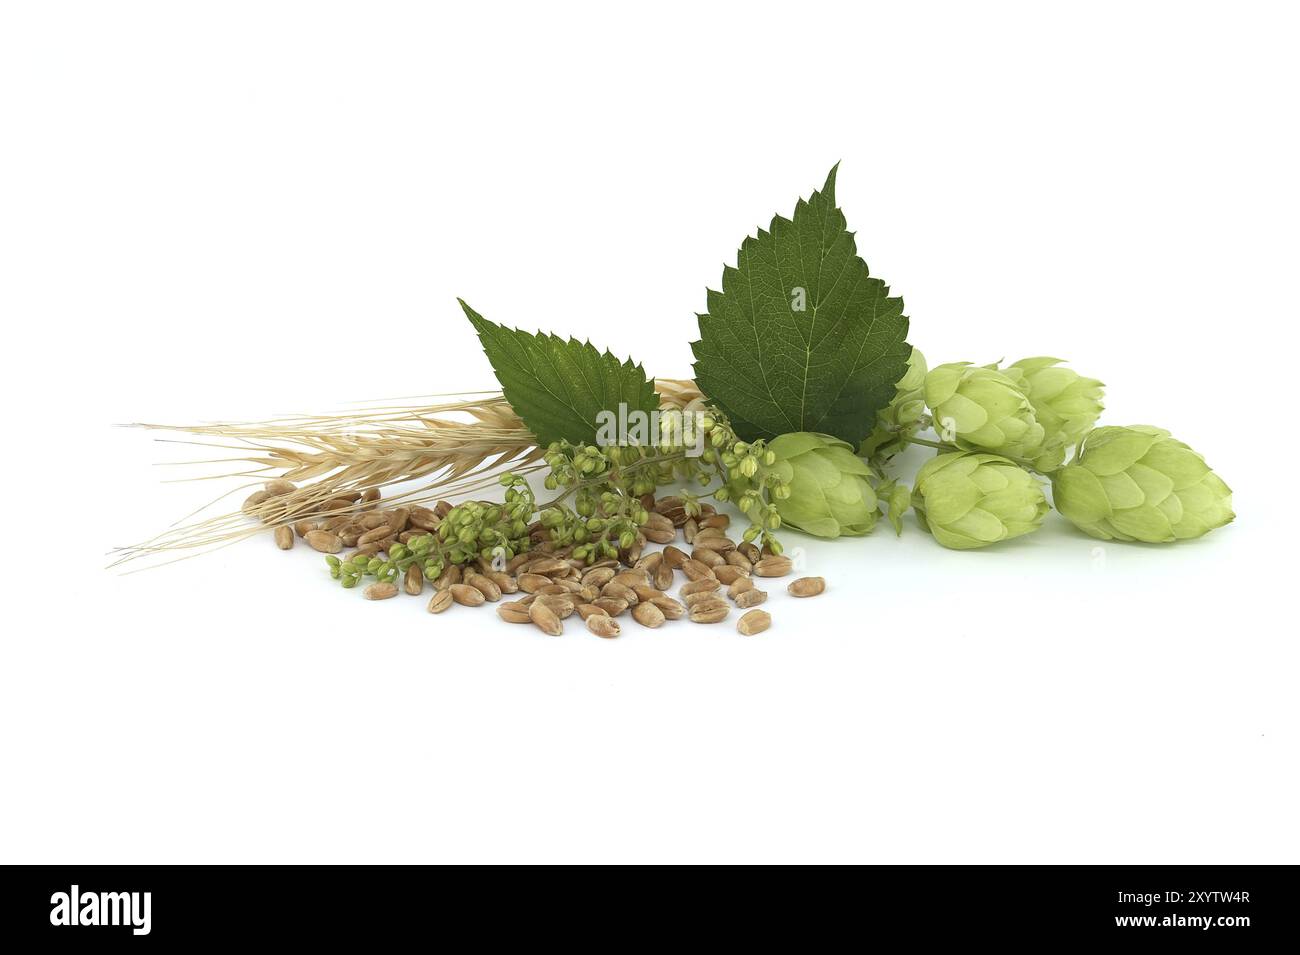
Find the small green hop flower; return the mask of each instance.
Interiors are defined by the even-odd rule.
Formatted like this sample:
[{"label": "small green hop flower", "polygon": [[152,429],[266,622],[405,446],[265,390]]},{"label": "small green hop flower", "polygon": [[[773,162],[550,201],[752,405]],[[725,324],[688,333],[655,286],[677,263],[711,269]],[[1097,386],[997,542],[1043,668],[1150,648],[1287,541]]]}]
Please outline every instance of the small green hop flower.
[{"label": "small green hop flower", "polygon": [[941,437],[965,448],[992,451],[1014,458],[1031,458],[1042,446],[1045,434],[1024,391],[1016,381],[1000,371],[962,362],[941,365],[927,373],[925,383],[925,399],[933,414],[935,427]]},{"label": "small green hop flower", "polygon": [[776,458],[775,468],[782,473],[788,467],[789,496],[777,499],[774,505],[782,523],[820,537],[856,536],[869,533],[879,516],[876,494],[868,480],[872,473],[865,463],[855,454],[851,445],[828,435],[808,432],[798,432],[779,436],[767,446]]},{"label": "small green hop flower", "polygon": [[902,518],[911,506],[911,489],[905,484],[900,483],[894,479],[887,479],[876,486],[876,495],[883,505],[886,516],[898,536],[902,534]]},{"label": "small green hop flower", "polygon": [[1083,440],[1077,460],[1052,475],[1054,501],[1061,514],[1086,533],[1100,539],[1160,543],[1199,537],[1233,520],[1230,488],[1211,470],[1199,454],[1160,428],[1140,426],[1107,426],[1094,429]]},{"label": "small green hop flower", "polygon": [[974,549],[1033,532],[1038,528],[1049,508],[1041,487],[1031,474],[1005,458],[990,453],[948,452],[929,460],[917,473],[912,498],[912,504],[923,527],[931,532],[939,544],[956,549]]}]

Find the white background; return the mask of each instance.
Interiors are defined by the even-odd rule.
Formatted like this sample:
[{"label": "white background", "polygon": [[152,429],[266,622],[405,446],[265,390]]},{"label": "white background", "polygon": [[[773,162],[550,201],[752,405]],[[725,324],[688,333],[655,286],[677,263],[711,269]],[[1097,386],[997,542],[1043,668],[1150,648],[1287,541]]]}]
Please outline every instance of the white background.
[{"label": "white background", "polygon": [[[7,543],[0,691],[0,862],[460,861],[1297,862],[1300,788],[1294,611],[1297,184],[1295,21],[1283,5],[785,4],[684,4],[644,6],[163,3],[6,5],[0,21],[0,312],[5,328]],[[161,484],[186,472],[152,466],[199,453],[110,425],[332,410],[351,400],[490,387],[493,378],[454,297],[502,323],[587,336],[665,376],[689,376],[695,313],[744,236],[817,186],[840,159],[839,198],[871,269],[905,297],[914,341],[934,362],[1057,354],[1108,383],[1106,422],[1161,424],[1200,450],[1236,491],[1237,524],[1185,546],[1101,548],[1052,516],[1039,535],[981,553],[946,552],[918,529],[809,546],[809,570],[829,579],[829,594],[811,602],[773,596],[774,629],[758,639],[685,623],[600,641],[574,625],[558,640],[465,608],[434,618],[413,598],[373,605],[332,585],[304,547],[283,555],[264,538],[171,568],[125,577],[104,572],[108,548],[148,536],[222,490],[210,484]]]}]

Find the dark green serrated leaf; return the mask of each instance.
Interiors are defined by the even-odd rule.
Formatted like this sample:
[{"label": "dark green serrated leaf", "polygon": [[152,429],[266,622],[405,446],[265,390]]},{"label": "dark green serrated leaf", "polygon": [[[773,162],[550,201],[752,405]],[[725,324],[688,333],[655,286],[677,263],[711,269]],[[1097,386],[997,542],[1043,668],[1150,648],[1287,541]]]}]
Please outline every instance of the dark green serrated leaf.
[{"label": "dark green serrated leaf", "polygon": [[[695,380],[705,395],[727,414],[736,432],[749,441],[797,431],[823,432],[857,445],[873,428],[876,412],[893,398],[895,383],[903,377],[910,348],[905,339],[909,327],[901,298],[889,296],[886,284],[870,275],[834,199],[836,168],[832,169],[822,190],[797,204],[792,220],[776,215],[769,230],[744,239],[734,268],[725,266],[721,292],[707,292],[708,313],[698,316],[701,339],[693,344]],[[799,289],[803,290],[804,311],[795,311]]]},{"label": "dark green serrated leaf", "polygon": [[640,365],[597,350],[593,345],[548,334],[534,334],[504,327],[483,318],[462,300],[458,300],[476,331],[506,397],[516,413],[543,446],[557,440],[593,443],[599,425],[598,416],[603,410],[617,414],[621,402],[629,409],[651,413],[660,406],[652,384]]}]

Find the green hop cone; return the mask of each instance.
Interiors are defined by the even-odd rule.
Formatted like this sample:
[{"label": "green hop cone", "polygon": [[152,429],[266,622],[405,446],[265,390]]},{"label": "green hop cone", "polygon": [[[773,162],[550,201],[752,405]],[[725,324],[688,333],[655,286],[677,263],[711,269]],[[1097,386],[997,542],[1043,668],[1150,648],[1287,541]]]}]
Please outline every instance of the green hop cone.
[{"label": "green hop cone", "polygon": [[1071,369],[1059,367],[1063,360],[1050,357],[1034,357],[1020,360],[1002,370],[1003,374],[1015,381],[1025,393],[1045,434],[1042,448],[1034,457],[1035,468],[1048,473],[1061,466],[1069,448],[1074,447],[1095,424],[1103,409],[1103,383],[1095,379],[1083,377]]},{"label": "green hop cone", "polygon": [[897,384],[895,394],[889,405],[877,412],[877,422],[871,434],[864,439],[859,449],[859,455],[884,461],[898,453],[905,445],[905,438],[917,434],[925,414],[924,384],[928,368],[924,356],[914,347],[908,359],[907,371]]},{"label": "green hop cone", "polygon": [[1029,472],[1003,457],[988,453],[950,452],[936,456],[921,467],[915,478],[912,502],[920,523],[944,546],[956,549],[973,549],[1030,533],[1038,528],[1049,508],[1040,484]]},{"label": "green hop cone", "polygon": [[1160,428],[1143,426],[1103,426],[1092,431],[1083,439],[1078,458],[1052,476],[1054,502],[1059,512],[1086,533],[1100,539],[1160,543],[1198,537],[1233,520],[1230,488],[1211,470],[1199,454]]},{"label": "green hop cone", "polygon": [[816,536],[828,538],[863,535],[872,529],[879,515],[876,495],[869,481],[871,471],[847,443],[828,435],[808,432],[798,432],[778,436],[767,445],[777,458],[774,467],[783,472],[789,468],[790,497],[774,501],[783,524]]},{"label": "green hop cone", "polygon": [[1045,434],[1024,391],[1016,381],[999,370],[961,362],[941,365],[928,372],[925,381],[925,399],[933,414],[935,427],[942,439],[954,441],[959,447],[991,451],[1022,459],[1032,458],[1042,447]]}]

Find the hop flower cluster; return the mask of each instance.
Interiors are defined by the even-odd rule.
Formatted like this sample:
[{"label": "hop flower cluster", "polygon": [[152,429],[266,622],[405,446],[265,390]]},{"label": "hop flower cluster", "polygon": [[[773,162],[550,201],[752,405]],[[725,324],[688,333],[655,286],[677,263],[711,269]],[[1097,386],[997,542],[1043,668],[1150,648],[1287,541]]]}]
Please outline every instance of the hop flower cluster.
[{"label": "hop flower cluster", "polygon": [[792,474],[788,464],[779,460],[776,453],[765,441],[745,442],[737,439],[729,428],[716,429],[710,440],[716,445],[705,452],[705,458],[715,458],[724,470],[728,481],[714,492],[715,499],[721,502],[731,501],[752,522],[743,534],[744,540],[753,542],[760,539],[775,554],[782,554],[782,546],[773,533],[782,526],[783,519],[779,509],[781,501],[790,499]]},{"label": "hop flower cluster", "polygon": [[[1160,429],[1145,427],[1094,427],[1103,409],[1103,384],[1065,367],[1058,357],[1025,358],[1004,367],[957,362],[925,370],[924,360],[915,350],[890,406],[879,414],[876,427],[859,450],[880,473],[899,449],[910,443],[934,446],[942,452],[919,470],[909,499],[922,525],[947,547],[976,548],[1029,533],[1039,528],[1049,505],[1031,471],[1049,477],[1056,506],[1063,516],[1090,535],[1105,539],[1165,542],[1199,536],[1232,520],[1231,491],[1195,452]],[[906,487],[890,479],[875,486],[895,527],[905,506]],[[939,435],[939,443],[917,437],[930,424]]]},{"label": "hop flower cluster", "polygon": [[543,457],[550,470],[544,482],[548,490],[562,489],[565,493],[542,508],[539,519],[553,543],[563,546],[574,545],[573,555],[579,559],[612,557],[636,544],[639,527],[649,518],[640,498],[652,492],[659,483],[672,480],[675,472],[672,461],[655,447],[574,445],[567,442],[553,442]]},{"label": "hop flower cluster", "polygon": [[436,531],[412,537],[405,543],[394,543],[388,551],[386,560],[375,556],[358,555],[345,560],[332,556],[325,557],[332,577],[349,590],[366,577],[373,577],[378,582],[393,582],[414,564],[419,564],[426,579],[434,580],[450,566],[467,564],[479,558],[489,561],[509,559],[528,548],[530,541],[529,524],[536,509],[535,497],[525,478],[507,471],[498,478],[505,490],[503,503],[469,501],[452,508],[443,518]]},{"label": "hop flower cluster", "polygon": [[922,525],[943,545],[955,549],[972,549],[1027,534],[1038,529],[1049,508],[1041,487],[1030,473],[1005,458],[992,454],[957,451],[938,455],[927,462],[917,474],[913,494],[913,506]]},{"label": "hop flower cluster", "polygon": [[781,519],[789,525],[816,536],[831,538],[866,534],[873,528],[879,516],[877,494],[871,482],[873,475],[870,469],[854,452],[851,445],[828,435],[806,432],[781,435],[772,441],[768,453],[777,465],[773,470],[785,482],[774,506]]},{"label": "hop flower cluster", "polygon": [[998,452],[1010,457],[1025,459],[1042,447],[1045,432],[1027,395],[1012,378],[995,369],[960,362],[941,365],[926,374],[925,397],[940,435],[961,447]]},{"label": "hop flower cluster", "polygon": [[1066,518],[1085,532],[1100,539],[1160,543],[1198,537],[1233,520],[1230,489],[1208,466],[1200,455],[1164,430],[1148,426],[1095,428],[1086,438],[1077,460],[1052,475],[1055,505]]},{"label": "hop flower cluster", "polygon": [[405,573],[410,566],[418,563],[427,579],[436,579],[447,568],[447,559],[436,552],[436,538],[434,534],[425,534],[412,538],[408,544],[392,544],[387,559],[376,556],[358,555],[345,560],[330,555],[325,558],[332,577],[340,581],[343,588],[352,589],[365,577],[373,577],[378,582],[392,582]]},{"label": "hop flower cluster", "polygon": [[[701,415],[697,423],[702,433],[703,448],[697,457],[687,454],[681,412],[667,412],[661,424],[660,442],[652,446],[597,446],[556,441],[547,448],[544,459],[550,471],[545,481],[546,488],[565,492],[542,509],[540,519],[555,544],[575,546],[574,555],[579,558],[611,556],[634,545],[640,525],[649,517],[640,499],[662,484],[688,482],[705,488],[716,485],[713,495],[718,501],[733,501],[753,522],[743,535],[747,541],[760,540],[777,554],[781,546],[773,534],[782,524],[774,502],[790,494],[788,473],[775,467],[778,462],[763,441],[741,442],[724,416],[711,410]],[[685,507],[698,512],[698,497],[684,492]]]},{"label": "hop flower cluster", "polygon": [[1077,445],[1097,421],[1103,409],[1104,388],[1100,381],[1082,376],[1071,369],[1061,367],[1062,359],[1048,357],[1036,357],[1019,360],[1002,371],[1019,386],[1030,403],[1037,421],[1045,429],[1042,444],[1034,453],[1034,468],[1048,474],[1060,467],[1070,449]]}]

